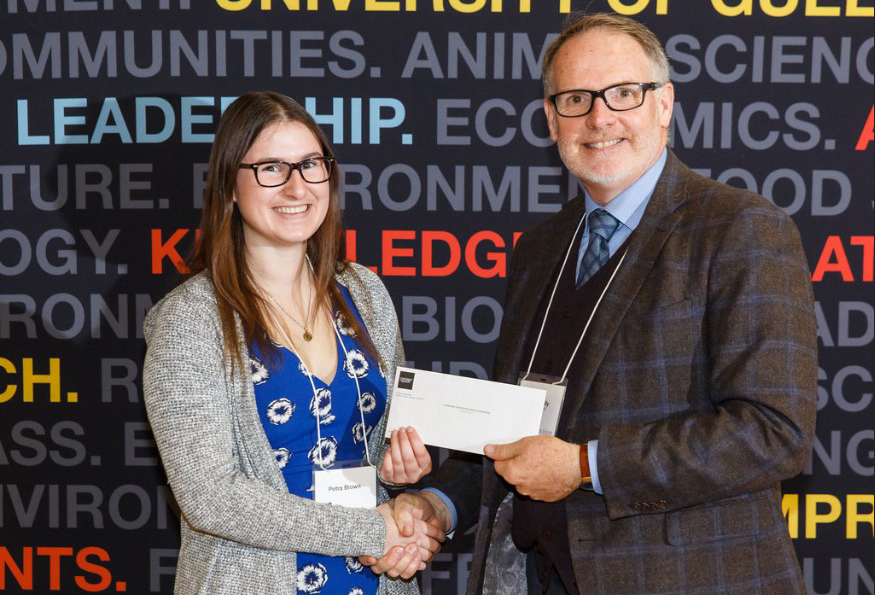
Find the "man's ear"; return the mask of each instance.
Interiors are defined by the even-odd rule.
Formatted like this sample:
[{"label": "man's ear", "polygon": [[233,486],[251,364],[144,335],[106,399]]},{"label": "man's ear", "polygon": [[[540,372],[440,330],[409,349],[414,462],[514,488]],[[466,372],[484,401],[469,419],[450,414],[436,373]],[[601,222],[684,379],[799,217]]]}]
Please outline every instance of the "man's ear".
[{"label": "man's ear", "polygon": [[549,99],[545,98],[544,100],[544,110],[546,117],[551,139],[555,142],[558,140],[558,113],[555,108],[555,107]]},{"label": "man's ear", "polygon": [[673,84],[669,82],[664,85],[659,91],[658,103],[659,113],[659,123],[660,127],[667,129],[670,123],[673,111],[674,97],[674,89]]}]

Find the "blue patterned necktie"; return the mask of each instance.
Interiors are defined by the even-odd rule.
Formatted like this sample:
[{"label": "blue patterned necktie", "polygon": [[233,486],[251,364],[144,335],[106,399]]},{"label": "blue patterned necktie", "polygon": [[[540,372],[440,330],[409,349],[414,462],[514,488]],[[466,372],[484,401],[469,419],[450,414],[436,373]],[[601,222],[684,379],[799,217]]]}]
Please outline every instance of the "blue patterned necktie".
[{"label": "blue patterned necktie", "polygon": [[604,209],[599,208],[589,213],[589,241],[577,273],[577,288],[581,287],[589,279],[608,261],[610,256],[608,244],[612,236],[621,223]]}]

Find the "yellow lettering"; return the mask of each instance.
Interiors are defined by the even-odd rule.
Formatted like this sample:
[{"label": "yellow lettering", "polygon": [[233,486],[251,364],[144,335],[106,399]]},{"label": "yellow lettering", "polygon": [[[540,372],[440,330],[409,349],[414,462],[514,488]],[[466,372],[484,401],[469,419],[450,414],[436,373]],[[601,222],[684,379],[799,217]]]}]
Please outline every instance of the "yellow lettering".
[{"label": "yellow lettering", "polygon": [[609,0],[609,4],[612,10],[623,15],[633,15],[638,14],[644,10],[649,3],[649,0],[636,0],[630,5],[625,4],[620,0]]},{"label": "yellow lettering", "polygon": [[[841,513],[841,503],[835,496],[828,494],[810,494],[806,496],[805,525],[805,537],[808,539],[816,539],[817,525],[835,522],[839,517]],[[824,515],[817,512],[818,504],[827,504],[829,510]]]},{"label": "yellow lettering", "polygon": [[[571,0],[560,0],[560,12],[563,13],[570,13],[571,7]],[[528,10],[525,11],[528,12]]]},{"label": "yellow lettering", "polygon": [[818,16],[835,17],[840,16],[842,10],[838,7],[823,7],[818,5],[818,0],[806,0],[805,13],[806,16]]},{"label": "yellow lettering", "polygon": [[365,11],[391,11],[395,12],[400,11],[400,2],[395,0],[365,0]]},{"label": "yellow lettering", "polygon": [[[849,494],[847,497],[846,512],[847,516],[847,525],[846,538],[855,540],[858,536],[858,524],[869,524],[872,528],[872,533],[875,537],[875,495],[871,494]],[[861,505],[866,505],[869,511],[861,513],[860,510]]]},{"label": "yellow lettering", "polygon": [[237,11],[247,9],[251,3],[251,0],[216,0],[219,7],[224,10],[233,11]]},{"label": "yellow lettering", "polygon": [[[13,398],[17,391],[17,387],[10,383],[4,391],[0,395],[0,403],[6,402]],[[0,358],[0,367],[9,374],[17,373],[15,367],[8,359]]]},{"label": "yellow lettering", "polygon": [[741,0],[736,6],[730,6],[726,4],[725,0],[712,0],[712,4],[717,11],[722,15],[732,17],[742,15],[752,15],[752,8],[753,0]]},{"label": "yellow lettering", "polygon": [[782,500],[782,512],[787,520],[790,537],[794,539],[798,538],[799,532],[799,494],[784,494]]},{"label": "yellow lettering", "polygon": [[459,12],[464,13],[472,13],[480,10],[486,5],[486,0],[474,0],[469,4],[464,2],[464,0],[449,0],[450,6]]},{"label": "yellow lettering", "polygon": [[761,0],[761,5],[763,12],[767,15],[774,17],[783,17],[792,14],[798,6],[798,0],[786,0],[783,6],[775,6],[772,2],[774,0]]},{"label": "yellow lettering", "polygon": [[23,361],[22,379],[23,391],[23,402],[33,402],[34,390],[34,385],[39,384],[48,384],[50,388],[50,402],[61,402],[60,394],[61,392],[60,379],[60,360],[57,358],[49,358],[49,374],[35,374],[33,368],[33,359],[26,357]]},{"label": "yellow lettering", "polygon": [[868,17],[870,18],[875,17],[875,7],[870,6],[868,7],[860,7],[858,3],[859,0],[847,0],[846,9],[846,16],[861,17]]}]

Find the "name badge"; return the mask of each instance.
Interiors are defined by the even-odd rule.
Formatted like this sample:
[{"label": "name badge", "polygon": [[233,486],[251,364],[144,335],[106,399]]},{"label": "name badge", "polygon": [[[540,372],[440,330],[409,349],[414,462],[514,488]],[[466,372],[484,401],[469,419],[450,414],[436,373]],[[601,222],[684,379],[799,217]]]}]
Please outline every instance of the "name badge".
[{"label": "name badge", "polygon": [[374,508],[377,504],[377,480],[375,467],[367,465],[365,466],[354,466],[322,470],[318,468],[314,470],[314,497],[317,502],[327,503],[354,508]]},{"label": "name badge", "polygon": [[539,435],[555,436],[557,429],[567,387],[567,379],[540,374],[521,372],[517,383],[522,386],[540,389],[546,391],[544,407],[539,428]]}]

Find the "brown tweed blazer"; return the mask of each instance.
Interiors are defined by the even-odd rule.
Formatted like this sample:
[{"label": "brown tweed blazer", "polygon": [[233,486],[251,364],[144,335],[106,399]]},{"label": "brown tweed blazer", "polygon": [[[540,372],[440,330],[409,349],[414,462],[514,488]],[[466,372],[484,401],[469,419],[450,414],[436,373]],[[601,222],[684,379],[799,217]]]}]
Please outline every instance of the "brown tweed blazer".
[{"label": "brown tweed blazer", "polygon": [[[787,215],[760,196],[724,185],[692,173],[671,152],[639,226],[628,241],[628,253],[588,331],[589,347],[576,358],[580,382],[565,398],[574,423],[563,439],[577,443],[599,439],[598,470],[604,496],[579,490],[565,499],[569,541],[578,586],[582,595],[805,594],[801,574],[781,511],[779,482],[800,472],[809,455],[815,420],[816,371],[816,327],[809,272],[796,227]],[[522,557],[508,540],[508,490],[487,459],[481,466],[450,458],[433,481],[457,503],[460,529],[479,520],[468,594],[486,593],[525,594]],[[494,373],[496,380],[515,383],[537,306],[550,284],[583,211],[583,200],[573,200],[558,213],[522,236],[513,257]],[[477,490],[476,474],[482,474],[482,494]]]}]

